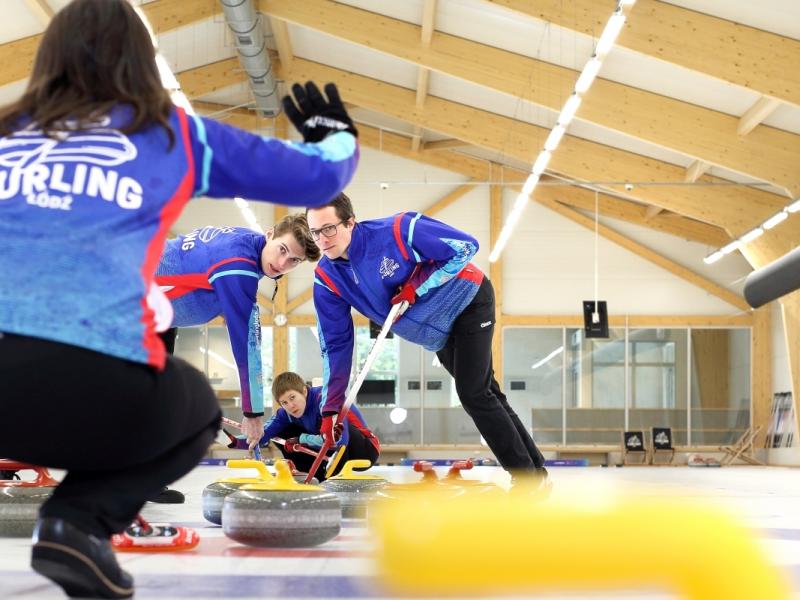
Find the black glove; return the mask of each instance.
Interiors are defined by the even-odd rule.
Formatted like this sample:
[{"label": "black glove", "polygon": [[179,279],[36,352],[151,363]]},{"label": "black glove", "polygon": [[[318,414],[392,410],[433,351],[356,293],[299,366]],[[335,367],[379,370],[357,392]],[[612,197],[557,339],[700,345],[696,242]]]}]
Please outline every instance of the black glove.
[{"label": "black glove", "polygon": [[304,87],[298,84],[292,86],[293,99],[291,95],[285,96],[282,101],[287,116],[302,135],[305,142],[315,143],[323,140],[331,133],[346,131],[357,137],[357,131],[342,102],[335,84],[331,83],[325,85],[326,100],[314,82],[308,81]]}]

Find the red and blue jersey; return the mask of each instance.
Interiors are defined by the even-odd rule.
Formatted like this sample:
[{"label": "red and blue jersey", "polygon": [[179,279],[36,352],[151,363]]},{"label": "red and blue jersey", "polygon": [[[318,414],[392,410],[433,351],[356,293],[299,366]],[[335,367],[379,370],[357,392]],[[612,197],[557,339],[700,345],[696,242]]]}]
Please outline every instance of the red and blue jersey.
[{"label": "red and blue jersey", "polygon": [[261,415],[264,411],[264,401],[261,347],[261,326],[257,301],[258,283],[264,275],[259,258],[267,240],[263,234],[246,228],[205,226],[167,242],[156,273],[156,281],[172,304],[174,313],[172,327],[184,327],[202,325],[220,315],[224,317],[239,377],[243,412],[248,417]]},{"label": "red and blue jersey", "polygon": [[343,405],[352,365],[354,334],[351,307],[376,323],[383,324],[391,308],[391,299],[418,268],[413,281],[417,297],[415,302],[392,327],[392,331],[404,339],[421,345],[430,351],[437,351],[445,345],[455,320],[473,299],[483,279],[483,273],[469,262],[478,250],[478,243],[472,236],[416,212],[406,212],[387,218],[356,223],[347,252],[348,259],[322,259],[315,270],[314,300],[323,362],[322,404],[324,412],[338,412]]},{"label": "red and blue jersey", "polygon": [[[323,444],[323,439],[320,433],[322,401],[322,387],[307,387],[306,407],[303,414],[300,418],[293,417],[283,408],[278,408],[265,425],[264,434],[260,441],[260,446],[267,446],[273,437],[283,437],[284,432],[292,425],[297,426],[305,432],[299,435],[299,442],[310,447],[320,448]],[[346,418],[347,422],[353,425],[380,451],[380,442],[368,427],[366,421],[357,406],[353,403]],[[349,441],[349,427],[344,427],[338,445],[347,445]],[[244,438],[237,437],[237,447],[245,449],[249,446]]]},{"label": "red and blue jersey", "polygon": [[302,144],[261,137],[208,119],[189,116],[177,107],[168,119],[176,135],[176,144],[170,149],[166,130],[154,125],[126,135],[120,131],[130,120],[130,108],[122,104],[87,129],[59,132],[58,137],[48,137],[31,124],[0,140],[0,331],[62,342],[161,368],[165,361],[165,348],[156,333],[156,308],[163,297],[153,279],[169,228],[192,196],[227,198],[236,196],[297,206],[313,206],[326,203],[345,187],[357,166],[358,150],[356,139],[347,132],[335,133],[318,144]]}]

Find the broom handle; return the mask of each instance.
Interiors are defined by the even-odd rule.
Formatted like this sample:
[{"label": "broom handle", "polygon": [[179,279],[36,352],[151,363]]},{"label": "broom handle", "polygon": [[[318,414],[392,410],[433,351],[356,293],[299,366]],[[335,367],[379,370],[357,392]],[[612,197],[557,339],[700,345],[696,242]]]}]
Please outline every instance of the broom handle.
[{"label": "broom handle", "polygon": [[[397,304],[393,305],[386,318],[380,332],[371,349],[353,385],[350,389],[343,405],[338,414],[334,424],[343,423],[371,367],[381,350],[383,343],[396,319],[408,306],[408,302],[403,301]],[[325,439],[317,458],[309,470],[305,483],[309,483],[322,461],[322,457],[326,455],[332,444],[332,440]]]}]

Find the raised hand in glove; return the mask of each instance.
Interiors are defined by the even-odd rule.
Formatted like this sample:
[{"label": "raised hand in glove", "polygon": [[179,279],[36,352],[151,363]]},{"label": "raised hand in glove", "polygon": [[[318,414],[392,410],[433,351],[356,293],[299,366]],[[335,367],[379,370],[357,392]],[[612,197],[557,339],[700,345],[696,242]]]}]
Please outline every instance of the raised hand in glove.
[{"label": "raised hand in glove", "polygon": [[357,137],[357,131],[342,102],[335,84],[329,83],[324,88],[327,99],[322,95],[319,89],[314,83],[309,81],[303,86],[295,83],[292,87],[292,95],[285,96],[282,101],[286,115],[301,134],[305,142],[315,143],[324,140],[329,134],[341,131],[347,131]]}]

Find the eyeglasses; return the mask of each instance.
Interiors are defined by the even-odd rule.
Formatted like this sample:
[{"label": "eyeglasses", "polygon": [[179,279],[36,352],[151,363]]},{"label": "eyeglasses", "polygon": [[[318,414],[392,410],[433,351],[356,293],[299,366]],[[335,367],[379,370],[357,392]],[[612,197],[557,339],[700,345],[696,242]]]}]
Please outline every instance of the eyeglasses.
[{"label": "eyeglasses", "polygon": [[315,241],[319,240],[321,235],[325,236],[326,238],[330,238],[336,235],[338,226],[345,222],[341,220],[339,223],[327,225],[319,229],[314,230],[310,230],[311,237]]}]

